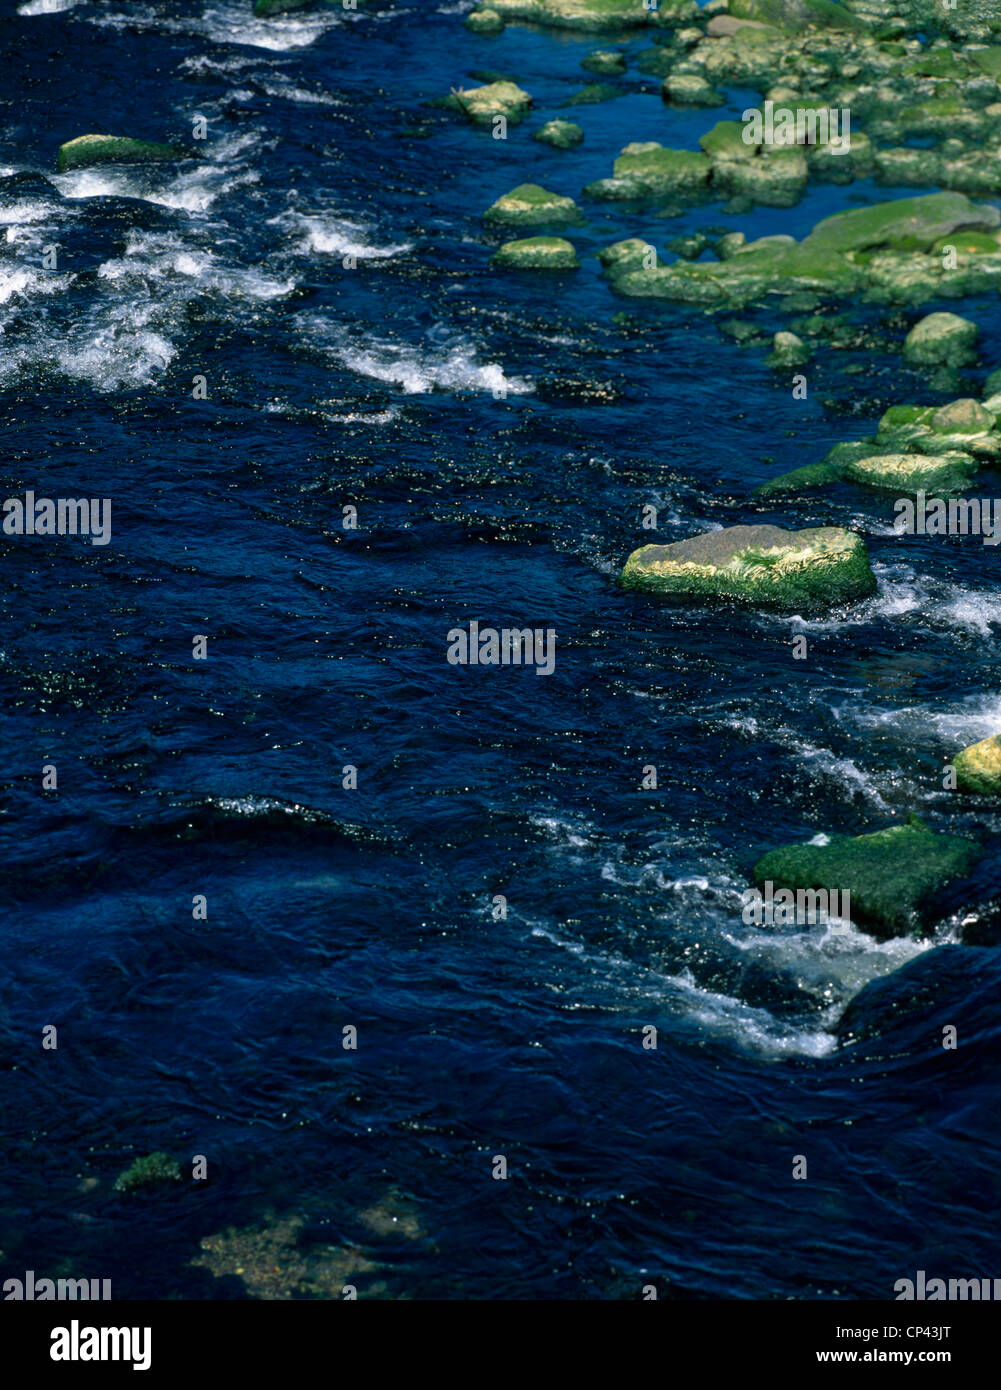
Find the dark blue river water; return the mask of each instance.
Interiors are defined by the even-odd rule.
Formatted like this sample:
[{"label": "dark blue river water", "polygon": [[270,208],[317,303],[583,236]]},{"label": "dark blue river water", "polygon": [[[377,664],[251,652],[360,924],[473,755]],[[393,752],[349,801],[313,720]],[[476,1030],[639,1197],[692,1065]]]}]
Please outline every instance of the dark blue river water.
[{"label": "dark blue river water", "polygon": [[[858,345],[812,362],[807,401],[710,317],[674,306],[615,300],[592,253],[625,234],[665,240],[701,226],[802,235],[824,214],[901,191],[815,186],[796,209],[729,217],[718,204],[667,219],[590,206],[575,276],[493,273],[483,208],[526,179],[577,197],[631,138],[693,148],[708,125],[748,104],[734,91],[729,111],[671,111],[633,64],[619,100],[573,109],[586,143],[562,154],[529,137],[585,79],[578,64],[595,41],[514,28],[488,41],[462,28],[464,5],[414,0],[256,21],[242,0],[85,0],[62,10],[0,5],[0,177],[27,171],[50,180],[0,184],[0,494],[111,498],[113,539],[2,537],[3,992],[0,996],[0,1268],[112,1278],[116,1297],[243,1298],[253,1286],[199,1263],[204,1239],[289,1222],[313,1276],[347,1247],[361,1296],[634,1299],[651,1282],[663,1297],[887,1298],[906,1275],[999,1275],[999,818],[942,790],[942,762],[1001,726],[998,553],[973,538],[895,537],[889,503],[846,489],[768,510],[748,499],[757,483],[869,432],[889,404],[975,394],[1001,357],[997,299],[944,305],[981,323],[982,359],[961,390],[943,395],[900,364],[900,343],[918,313],[848,309]],[[947,895],[925,940],[744,926],[739,896],[764,849],[816,834],[874,831],[913,812],[989,847],[972,880]],[[616,588],[646,504],[658,506],[662,541],[759,518],[783,525],[851,524],[865,535],[880,584],[872,601],[813,620],[671,608]],[[187,142],[199,114],[209,130],[194,162],[53,173],[59,143],[92,130]],[[447,632],[470,622],[557,630],[556,672],[449,665]],[[484,69],[513,74],[535,97],[534,113],[503,142],[427,103]],[[157,1150],[178,1158],[186,1181],[126,1196],[112,1182],[135,1157]],[[772,333],[785,321],[763,309],[744,315]],[[208,1180],[189,1180],[192,1156],[206,1156]]]}]

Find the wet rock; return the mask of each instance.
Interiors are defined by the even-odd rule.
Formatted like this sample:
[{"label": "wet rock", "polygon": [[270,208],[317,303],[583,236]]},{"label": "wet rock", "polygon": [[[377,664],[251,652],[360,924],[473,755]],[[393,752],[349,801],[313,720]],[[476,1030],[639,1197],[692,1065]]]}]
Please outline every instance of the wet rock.
[{"label": "wet rock", "polygon": [[803,365],[808,361],[811,355],[810,349],[796,334],[789,332],[777,332],[773,340],[773,351],[768,360],[768,365],[779,368],[791,368]]},{"label": "wet rock", "polygon": [[938,455],[927,455],[916,453],[899,453],[877,454],[847,464],[842,475],[851,482],[900,495],[922,491],[939,494],[943,492],[960,491],[968,486],[978,467],[976,461],[969,455],[957,452]]},{"label": "wet rock", "polygon": [[547,122],[533,133],[533,139],[559,149],[565,150],[577,147],[583,142],[584,133],[581,127],[574,122],[560,119],[554,119]]},{"label": "wet rock", "polygon": [[768,525],[729,527],[668,545],[646,545],[630,554],[620,580],[624,588],[638,589],[668,597],[706,601],[728,601],[793,611],[824,610],[871,594],[877,588],[863,541],[855,533],[831,526],[795,532]]},{"label": "wet rock", "polygon": [[930,897],[948,883],[967,876],[980,850],[972,840],[934,832],[912,815],[907,823],[857,837],[833,836],[824,844],[800,844],[770,851],[755,864],[752,876],[759,887],[770,881],[777,888],[850,893],[852,918],[883,935],[905,934],[920,923],[922,909]]},{"label": "wet rock", "polygon": [[490,264],[494,269],[544,270],[557,271],[579,269],[579,261],[574,247],[570,242],[561,238],[540,236],[505,242],[491,259]]},{"label": "wet rock", "polygon": [[664,79],[661,90],[663,99],[673,105],[710,108],[725,105],[725,97],[717,90],[701,75],[688,73],[668,74]]},{"label": "wet rock", "polygon": [[522,184],[498,199],[483,215],[486,220],[504,225],[524,226],[545,224],[550,225],[568,225],[578,223],[582,220],[575,203],[571,198],[553,193],[536,184]]},{"label": "wet rock", "polygon": [[612,50],[598,50],[586,56],[580,64],[586,71],[601,75],[620,75],[626,72],[626,58],[623,53]]},{"label": "wet rock", "polygon": [[997,796],[1001,791],[1001,736],[993,735],[963,750],[952,760],[956,773],[957,786],[960,791],[982,795]]},{"label": "wet rock", "polygon": [[655,10],[649,7],[641,0],[491,0],[491,6],[504,20],[519,19],[553,27],[574,29],[583,32],[613,32],[648,26],[666,27],[680,25],[698,14],[698,7],[693,0],[660,0]]},{"label": "wet rock", "polygon": [[441,104],[464,114],[467,119],[476,124],[491,124],[497,116],[503,116],[513,125],[523,120],[531,105],[532,98],[514,82],[507,80],[498,80],[473,89],[453,91]]},{"label": "wet rock", "polygon": [[141,163],[188,158],[187,152],[172,145],[155,143],[124,137],[95,134],[87,134],[73,139],[60,146],[57,158],[57,172],[62,173],[75,169],[108,162],[123,163]]},{"label": "wet rock", "polygon": [[926,316],[912,328],[905,339],[903,352],[904,360],[910,364],[922,366],[934,365],[961,366],[974,361],[979,330],[976,324],[952,313],[938,312]]},{"label": "wet rock", "polygon": [[145,1188],[153,1187],[168,1183],[180,1181],[182,1175],[177,1161],[168,1154],[158,1151],[136,1160],[120,1174],[113,1185],[115,1192],[128,1193]]},{"label": "wet rock", "polygon": [[474,10],[466,17],[465,26],[472,32],[483,35],[492,35],[502,32],[505,27],[505,21],[495,9],[485,7]]},{"label": "wet rock", "polygon": [[606,84],[594,83],[589,84],[575,92],[562,104],[564,107],[596,104],[626,95],[624,89]]}]

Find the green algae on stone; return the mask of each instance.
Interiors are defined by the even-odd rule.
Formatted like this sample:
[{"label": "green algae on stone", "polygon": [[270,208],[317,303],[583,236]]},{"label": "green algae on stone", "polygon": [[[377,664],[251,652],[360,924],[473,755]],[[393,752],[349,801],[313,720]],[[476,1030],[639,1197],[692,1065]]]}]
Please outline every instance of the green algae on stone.
[{"label": "green algae on stone", "polygon": [[884,247],[901,250],[928,250],[942,237],[960,229],[991,229],[1001,224],[1001,213],[992,207],[975,204],[959,192],[946,192],[887,202],[835,214],[818,223],[806,240],[814,249],[849,253]]},{"label": "green algae on stone", "polygon": [[598,257],[607,275],[612,279],[639,270],[656,268],[660,263],[655,247],[650,243],[638,238],[630,238],[613,244],[599,252]]},{"label": "green algae on stone", "polygon": [[709,83],[707,79],[699,74],[687,73],[666,74],[660,90],[663,100],[674,105],[711,108],[726,105],[726,98]]},{"label": "green algae on stone", "polygon": [[561,238],[541,236],[510,241],[503,244],[491,259],[490,264],[495,269],[562,271],[579,269],[579,262],[575,248],[569,241]]},{"label": "green algae on stone", "polygon": [[565,150],[577,147],[583,142],[584,136],[583,130],[577,123],[561,119],[553,119],[548,121],[533,134],[532,139],[547,144],[555,148]]},{"label": "green algae on stone", "polygon": [[769,525],[728,527],[668,545],[646,545],[633,552],[627,560],[620,579],[621,586],[681,600],[734,602],[790,611],[822,611],[872,594],[877,589],[864,543],[856,533],[836,527],[814,528],[796,532]]},{"label": "green algae on stone", "polygon": [[922,907],[929,896],[950,882],[966,876],[979,852],[978,844],[968,839],[934,832],[912,814],[907,825],[898,825],[858,837],[833,836],[825,844],[799,844],[769,851],[755,865],[751,875],[759,888],[769,882],[779,889],[850,893],[852,918],[886,935],[905,934],[917,924]]},{"label": "green algae on stone", "polygon": [[1001,736],[994,735],[964,749],[953,759],[958,790],[972,794],[996,796],[1001,793]]},{"label": "green algae on stone", "polygon": [[476,88],[454,91],[440,103],[460,112],[475,124],[491,124],[497,116],[504,116],[509,123],[515,124],[523,120],[531,105],[532,98],[514,82],[505,79],[488,83]]},{"label": "green algae on stone", "polygon": [[552,27],[568,28],[583,32],[613,32],[646,26],[677,26],[698,15],[698,7],[693,0],[660,0],[654,9],[641,0],[491,0],[491,7],[506,20],[518,19]]},{"label": "green algae on stone", "polygon": [[927,455],[915,453],[892,453],[876,454],[847,464],[842,475],[846,480],[875,489],[900,493],[959,491],[968,486],[979,465],[969,454],[955,452],[938,455]]},{"label": "green algae on stone", "polygon": [[622,52],[611,50],[598,50],[588,55],[582,60],[581,65],[586,71],[601,75],[620,75],[626,72],[626,57]]},{"label": "green algae on stone", "polygon": [[486,220],[506,225],[561,224],[578,224],[582,219],[575,203],[571,198],[553,193],[536,184],[522,184],[496,200],[484,214]]},{"label": "green algae on stone", "polygon": [[602,83],[594,83],[585,85],[560,104],[565,107],[596,104],[626,95],[625,89]]},{"label": "green algae on stone", "polygon": [[147,1187],[155,1186],[163,1183],[180,1181],[182,1175],[177,1161],[168,1154],[158,1151],[136,1160],[118,1176],[113,1186],[115,1191],[129,1193]]},{"label": "green algae on stone", "polygon": [[60,146],[57,158],[57,172],[62,173],[75,169],[108,162],[134,163],[181,159],[189,156],[186,151],[171,145],[144,141],[131,138],[98,134],[87,134],[73,139]]},{"label": "green algae on stone", "polygon": [[655,193],[700,188],[708,184],[712,164],[704,154],[667,148],[656,142],[634,142],[624,147],[613,166],[614,177],[638,185]]},{"label": "green algae on stone", "polygon": [[830,485],[841,480],[843,470],[835,464],[823,461],[818,463],[803,466],[769,480],[755,489],[753,496],[757,499],[765,499],[771,497],[798,493],[808,489],[813,489]]},{"label": "green algae on stone", "polygon": [[730,0],[729,13],[732,17],[752,20],[796,33],[810,26],[826,29],[839,29],[860,32],[867,28],[866,23],[834,0]]},{"label": "green algae on stone", "polygon": [[938,312],[923,317],[910,331],[905,339],[903,351],[904,360],[910,364],[922,366],[963,366],[975,360],[975,349],[980,330],[976,324],[952,313]]},{"label": "green algae on stone", "polygon": [[795,333],[780,331],[774,335],[772,353],[768,359],[768,365],[777,368],[793,368],[805,364],[811,356],[811,350]]},{"label": "green algae on stone", "polygon": [[505,27],[505,22],[501,15],[494,9],[489,7],[482,7],[471,12],[465,19],[465,26],[472,32],[483,35],[490,36],[502,32]]}]

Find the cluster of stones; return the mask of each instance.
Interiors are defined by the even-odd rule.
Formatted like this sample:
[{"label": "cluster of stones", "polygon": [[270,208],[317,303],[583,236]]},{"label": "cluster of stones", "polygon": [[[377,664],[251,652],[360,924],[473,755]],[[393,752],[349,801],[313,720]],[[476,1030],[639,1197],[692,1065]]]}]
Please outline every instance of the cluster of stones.
[{"label": "cluster of stones", "polygon": [[[937,186],[945,191],[828,216],[803,240],[774,235],[748,243],[742,233],[676,239],[670,264],[647,241],[627,237],[598,253],[606,277],[616,293],[730,310],[784,295],[791,305],[835,299],[910,305],[1001,288],[1001,213],[966,196],[1001,191],[1001,43],[1001,15],[990,0],[967,0],[954,10],[920,0],[711,0],[701,9],[688,0],[663,0],[651,10],[640,0],[487,0],[466,19],[475,32],[495,35],[511,20],[629,37],[647,31],[655,43],[638,58],[638,69],[661,78],[663,100],[677,106],[718,106],[726,84],[751,88],[808,130],[820,111],[851,111],[850,148],[750,138],[744,122],[720,121],[699,140],[700,151],[674,150],[652,141],[632,142],[620,152],[610,176],[584,188],[585,197],[613,202],[659,201],[666,209],[723,195],[732,210],[796,204],[811,178],[844,183],[863,176],[894,185]],[[795,531],[759,524],[726,528],[667,545],[645,545],[627,557],[621,585],[678,601],[728,603],[806,613],[862,599],[877,589],[865,545],[855,532],[831,526]],[[936,833],[912,815],[908,823],[857,837],[827,837],[773,851],[754,866],[754,881],[792,889],[849,891],[855,916],[884,935],[912,929],[936,891],[969,873],[980,847],[969,839]],[[961,490],[984,463],[1001,458],[1001,373],[994,373],[982,401],[962,397],[943,407],[899,406],[886,411],[874,438],[836,446],[824,460],[773,480],[757,491],[761,498],[840,481],[896,493]],[[933,313],[915,324],[902,347],[908,365],[954,372],[975,358],[977,326],[951,313]],[[524,184],[496,201],[485,216],[494,226],[570,227],[582,218],[573,198]],[[572,270],[580,264],[573,244],[560,236],[539,235],[506,243],[492,259],[497,268]],[[956,782],[962,792],[1001,794],[1001,734],[963,751],[955,759]],[[524,119],[532,98],[513,83],[495,83],[452,98],[470,119]],[[812,351],[798,334],[776,334],[772,364],[795,368]],[[573,123],[552,120],[534,137],[569,150],[584,137]],[[615,75],[626,65],[622,53],[600,50],[589,70]]]}]

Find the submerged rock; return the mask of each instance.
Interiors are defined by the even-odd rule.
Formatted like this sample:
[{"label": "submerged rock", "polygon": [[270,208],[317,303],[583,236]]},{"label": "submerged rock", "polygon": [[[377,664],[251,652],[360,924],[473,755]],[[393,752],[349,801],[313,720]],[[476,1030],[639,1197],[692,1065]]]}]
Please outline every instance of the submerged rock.
[{"label": "submerged rock", "polygon": [[568,197],[552,193],[536,184],[522,184],[498,199],[483,215],[486,220],[508,225],[557,224],[578,224],[582,219],[574,201]]},{"label": "submerged rock", "polygon": [[884,935],[904,934],[918,925],[920,909],[930,896],[951,881],[966,876],[980,850],[972,840],[934,832],[912,814],[907,825],[899,825],[859,837],[834,836],[825,844],[799,844],[767,852],[756,864],[751,875],[759,887],[770,881],[776,889],[817,890],[850,894],[852,919],[867,924]]},{"label": "submerged rock", "polygon": [[727,527],[668,545],[646,545],[633,552],[627,559],[620,581],[624,587],[682,599],[725,600],[790,610],[823,610],[872,594],[877,589],[864,543],[854,532],[830,526],[796,532],[769,525]]},{"label": "submerged rock", "polygon": [[315,3],[315,0],[254,0],[253,13],[259,17],[265,17],[305,8]]},{"label": "submerged rock", "polygon": [[975,349],[979,331],[977,324],[951,313],[939,312],[928,315],[913,327],[906,337],[903,350],[904,360],[912,365],[933,365],[962,366],[975,359]]},{"label": "submerged rock", "polygon": [[164,1183],[180,1181],[182,1175],[177,1161],[168,1154],[158,1151],[147,1156],[137,1159],[119,1175],[113,1186],[115,1191],[129,1193],[142,1188],[154,1186]]},{"label": "submerged rock", "polygon": [[73,139],[60,146],[57,158],[57,172],[62,173],[78,168],[101,163],[115,162],[128,163],[174,160],[188,157],[187,152],[171,145],[155,143],[124,137],[95,134],[87,134]]},{"label": "submerged rock", "polygon": [[532,98],[515,83],[508,80],[497,80],[472,89],[453,91],[442,103],[449,108],[459,111],[475,124],[490,124],[498,116],[503,116],[513,125],[523,120],[531,105]]},{"label": "submerged rock", "polygon": [[1001,736],[993,735],[961,751],[953,760],[956,773],[957,786],[960,791],[983,795],[1001,795]]},{"label": "submerged rock", "polygon": [[576,251],[571,242],[561,238],[541,236],[505,242],[491,259],[490,265],[496,269],[569,270],[580,268]]},{"label": "submerged rock", "polygon": [[587,71],[601,75],[620,75],[626,72],[626,58],[623,53],[612,50],[598,50],[586,56],[580,64]]},{"label": "submerged rock", "polygon": [[584,136],[583,130],[577,123],[561,119],[554,119],[547,122],[534,133],[532,138],[537,141],[548,144],[555,148],[566,150],[577,147],[583,142]]}]

